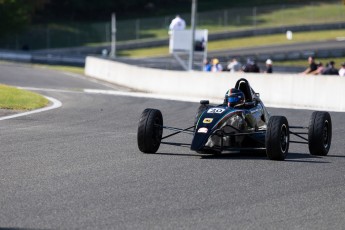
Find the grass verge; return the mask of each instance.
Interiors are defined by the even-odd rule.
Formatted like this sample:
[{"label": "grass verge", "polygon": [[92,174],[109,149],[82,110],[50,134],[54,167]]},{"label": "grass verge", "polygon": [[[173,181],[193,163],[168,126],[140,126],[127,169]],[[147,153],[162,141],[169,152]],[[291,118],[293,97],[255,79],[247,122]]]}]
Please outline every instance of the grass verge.
[{"label": "grass verge", "polygon": [[[212,51],[226,49],[246,48],[259,46],[289,44],[306,42],[317,41],[333,40],[338,37],[345,37],[345,30],[329,30],[325,31],[299,32],[293,33],[293,40],[287,40],[285,34],[280,34],[257,36],[244,38],[228,39],[223,40],[211,41],[208,44],[208,51]],[[119,51],[119,56],[136,57],[148,57],[168,55],[168,46],[162,46],[146,49],[136,49],[123,51]]]},{"label": "grass verge", "polygon": [[44,107],[44,106],[48,105],[49,101],[44,97],[36,93],[31,92],[24,90],[19,89],[12,87],[6,85],[0,84],[0,109],[21,110],[32,110]]}]

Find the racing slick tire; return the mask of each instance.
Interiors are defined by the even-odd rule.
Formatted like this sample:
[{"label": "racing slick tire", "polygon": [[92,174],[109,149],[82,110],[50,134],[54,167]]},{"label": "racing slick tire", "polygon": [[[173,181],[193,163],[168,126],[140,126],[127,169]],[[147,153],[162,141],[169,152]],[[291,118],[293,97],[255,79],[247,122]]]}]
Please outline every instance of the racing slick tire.
[{"label": "racing slick tire", "polygon": [[160,145],[163,132],[163,119],[162,114],[160,110],[154,109],[150,109],[148,108],[143,111],[140,117],[137,133],[137,142],[139,150],[144,153],[156,153],[159,148]]},{"label": "racing slick tire", "polygon": [[288,153],[289,145],[289,127],[287,119],[283,116],[272,116],[269,120],[265,138],[266,152],[267,157],[271,160],[284,160],[286,157]]},{"label": "racing slick tire", "polygon": [[331,145],[332,133],[332,123],[330,114],[327,112],[316,111],[312,113],[309,124],[308,139],[308,141],[309,151],[311,155],[326,156],[328,153]]}]

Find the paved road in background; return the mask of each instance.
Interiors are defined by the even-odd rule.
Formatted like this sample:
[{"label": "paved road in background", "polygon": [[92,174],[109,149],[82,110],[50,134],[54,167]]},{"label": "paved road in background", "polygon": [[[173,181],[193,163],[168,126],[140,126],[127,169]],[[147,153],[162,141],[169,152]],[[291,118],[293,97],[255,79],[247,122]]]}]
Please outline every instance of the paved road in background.
[{"label": "paved road in background", "polygon": [[[307,57],[310,55],[316,55],[317,58],[322,57],[326,58],[330,56],[333,57],[343,57],[345,53],[345,40],[325,40],[327,41],[295,43],[279,45],[263,46],[252,47],[248,48],[226,49],[211,51],[208,52],[208,58],[218,58],[223,65],[226,66],[232,57],[238,57],[244,65],[248,57],[254,58],[260,63],[263,72],[264,67],[263,63],[270,57],[274,62],[277,61],[288,60],[305,59],[307,68]],[[163,57],[143,58],[119,58],[115,61],[125,62],[124,63],[146,67],[165,69],[183,70],[182,66],[177,61],[173,56],[161,56]],[[297,73],[302,71],[305,69],[298,67],[278,66],[274,65],[274,71],[282,73]],[[202,57],[200,54],[195,56],[195,62],[198,63],[195,69],[201,69]],[[181,59],[188,63],[188,54],[179,54]],[[336,63],[337,69],[341,63]]]},{"label": "paved road in background", "polygon": [[[157,108],[162,111],[165,124],[180,127],[188,127],[193,121],[193,116],[198,105],[194,103],[98,94],[83,93],[84,88],[118,90],[78,77],[74,77],[44,69],[33,69],[23,66],[0,64],[0,83],[26,87],[54,89],[59,91],[39,90],[40,93],[60,100],[63,104],[59,109],[0,122],[1,149],[0,154],[0,227],[43,229],[245,229],[342,229],[345,224],[345,160],[344,145],[345,130],[344,113],[331,113],[334,125],[332,149],[327,157],[315,157],[308,154],[307,146],[292,145],[290,154],[284,162],[269,161],[264,155],[246,154],[229,154],[221,156],[202,156],[187,149],[171,146],[161,146],[157,154],[141,154],[136,147],[137,122],[141,112],[146,108]],[[312,111],[284,109],[270,109],[272,114],[284,114],[292,125],[307,125]],[[191,142],[191,136],[172,137],[172,141]]]}]

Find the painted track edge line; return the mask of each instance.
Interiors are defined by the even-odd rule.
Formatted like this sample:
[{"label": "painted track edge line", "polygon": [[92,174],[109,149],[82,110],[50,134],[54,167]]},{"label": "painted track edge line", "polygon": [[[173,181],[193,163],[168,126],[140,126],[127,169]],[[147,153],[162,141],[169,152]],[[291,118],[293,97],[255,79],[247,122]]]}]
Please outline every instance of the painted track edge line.
[{"label": "painted track edge line", "polygon": [[0,116],[0,121],[19,117],[24,116],[30,115],[33,114],[47,111],[51,110],[56,109],[62,106],[62,103],[58,100],[54,98],[46,96],[43,97],[47,98],[50,102],[54,103],[53,104],[47,107],[41,108],[42,109],[38,109],[31,111],[25,112],[12,115],[1,117]]}]

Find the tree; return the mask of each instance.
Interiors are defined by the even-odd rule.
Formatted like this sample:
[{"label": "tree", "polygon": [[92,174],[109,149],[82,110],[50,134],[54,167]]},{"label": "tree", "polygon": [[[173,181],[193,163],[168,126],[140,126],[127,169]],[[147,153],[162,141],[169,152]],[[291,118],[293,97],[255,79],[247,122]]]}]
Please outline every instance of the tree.
[{"label": "tree", "polygon": [[26,26],[30,24],[32,18],[37,9],[44,7],[47,0],[0,0],[0,38],[8,34],[15,33],[21,30]]}]

